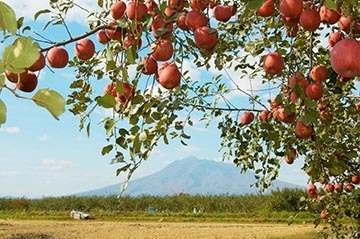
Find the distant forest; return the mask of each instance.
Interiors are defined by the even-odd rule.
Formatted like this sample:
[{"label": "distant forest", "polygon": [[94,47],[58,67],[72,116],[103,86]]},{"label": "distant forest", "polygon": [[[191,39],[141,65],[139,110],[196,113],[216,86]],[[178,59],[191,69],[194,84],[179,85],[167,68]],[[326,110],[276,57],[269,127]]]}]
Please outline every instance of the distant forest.
[{"label": "distant forest", "polygon": [[239,213],[245,216],[255,214],[259,212],[279,212],[283,211],[292,212],[296,212],[300,210],[302,201],[301,197],[307,197],[306,191],[299,189],[284,189],[272,191],[270,194],[260,195],[199,195],[179,194],[168,196],[155,196],[145,195],[134,197],[127,196],[119,197],[115,195],[103,197],[99,196],[77,197],[79,196],[46,197],[38,199],[18,198],[0,198],[0,211],[16,210],[23,211],[62,211],[77,210],[91,212],[105,211],[110,212],[156,212],[160,213],[165,212],[175,212],[173,213],[188,212],[217,213]]}]

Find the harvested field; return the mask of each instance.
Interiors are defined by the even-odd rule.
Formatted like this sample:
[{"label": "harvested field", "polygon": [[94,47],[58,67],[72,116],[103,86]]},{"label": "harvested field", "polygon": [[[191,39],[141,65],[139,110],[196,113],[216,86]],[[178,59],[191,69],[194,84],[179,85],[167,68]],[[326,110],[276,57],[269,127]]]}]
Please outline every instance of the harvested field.
[{"label": "harvested field", "polygon": [[314,230],[313,225],[293,225],[289,226],[285,224],[246,224],[224,223],[192,223],[140,222],[115,222],[93,221],[40,221],[36,220],[32,221],[0,220],[0,238],[3,239],[114,239],[185,239],[249,239],[254,238],[258,239],[265,238],[281,237],[294,238],[303,238],[298,236]]}]

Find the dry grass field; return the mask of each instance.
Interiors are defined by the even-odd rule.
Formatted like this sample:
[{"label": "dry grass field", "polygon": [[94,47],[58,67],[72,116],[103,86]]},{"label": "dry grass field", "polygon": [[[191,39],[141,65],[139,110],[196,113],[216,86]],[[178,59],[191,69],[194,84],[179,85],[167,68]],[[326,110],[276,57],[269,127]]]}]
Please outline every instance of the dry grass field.
[{"label": "dry grass field", "polygon": [[293,225],[289,226],[285,224],[246,224],[224,223],[178,223],[156,222],[123,222],[91,221],[48,221],[30,220],[26,221],[20,220],[0,220],[0,238],[3,239],[233,239],[292,238],[307,238],[306,234],[314,231],[313,225]]}]

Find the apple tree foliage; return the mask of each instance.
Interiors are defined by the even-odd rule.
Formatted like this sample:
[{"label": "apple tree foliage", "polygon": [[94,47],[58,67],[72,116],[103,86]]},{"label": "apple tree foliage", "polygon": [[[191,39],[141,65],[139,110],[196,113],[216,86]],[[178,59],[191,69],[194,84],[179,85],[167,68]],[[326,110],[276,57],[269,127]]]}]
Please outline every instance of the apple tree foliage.
[{"label": "apple tree foliage", "polygon": [[[129,178],[160,142],[167,144],[172,140],[178,140],[185,145],[190,138],[189,131],[198,117],[207,124],[216,123],[221,136],[220,148],[224,160],[232,160],[242,171],[253,170],[256,174],[256,186],[265,190],[277,176],[281,164],[304,159],[303,169],[309,176],[308,198],[302,198],[305,209],[316,212],[315,224],[327,221],[331,227],[323,229],[324,237],[333,236],[340,238],[346,236],[359,237],[360,208],[359,179],[360,173],[359,160],[360,118],[359,91],[360,61],[356,61],[356,55],[360,55],[360,5],[358,0],[311,0],[307,2],[292,0],[236,0],[232,1],[194,0],[145,1],[146,11],[131,12],[130,7],[141,5],[141,1],[128,2],[118,15],[113,15],[113,6],[116,0],[98,0],[98,9],[85,9],[73,0],[51,0],[48,8],[33,14],[35,21],[41,15],[47,15],[50,19],[42,29],[64,27],[68,34],[62,41],[55,42],[41,32],[34,34],[29,26],[24,25],[24,17],[17,18],[13,10],[5,3],[0,1],[0,28],[3,32],[2,41],[8,46],[3,50],[0,66],[0,91],[9,90],[15,97],[31,100],[36,104],[47,109],[56,119],[65,111],[65,104],[72,114],[80,118],[80,127],[90,134],[92,112],[96,109],[110,109],[114,113],[101,121],[109,143],[102,148],[101,155],[111,155],[111,161],[120,165],[116,173],[127,172]],[[85,60],[69,51],[70,59],[67,66],[74,70],[73,82],[68,87],[73,91],[64,99],[56,90],[40,88],[31,97],[20,90],[21,74],[33,65],[39,58],[40,53],[46,56],[52,48],[73,45],[76,41],[86,38],[94,39],[103,32],[102,44],[97,44],[95,53]],[[77,8],[88,12],[88,31],[73,37],[66,23],[66,13],[73,8]],[[157,56],[157,70],[145,75],[148,57],[155,59],[154,53],[163,40],[170,42],[171,48]],[[335,32],[340,39],[353,39],[355,43],[337,51],[340,58],[335,59],[335,43],[328,42]],[[185,64],[190,62],[194,67],[207,71],[218,72],[194,80]],[[6,122],[6,104],[0,95],[0,125]],[[312,70],[319,65],[323,66],[324,77],[320,81]],[[333,22],[325,17],[325,9],[339,14]],[[106,83],[108,90],[94,90],[94,81]],[[6,71],[19,77],[13,84],[7,80]],[[267,3],[272,5],[262,11],[270,11],[267,16],[258,9]],[[203,16],[189,19],[195,10]],[[349,47],[354,54],[351,59],[345,53]],[[301,11],[296,14],[296,4],[301,3]],[[245,96],[248,100],[240,100],[232,95]],[[179,72],[181,77],[180,85],[175,78]],[[350,68],[350,73],[344,73],[343,68]],[[267,54],[275,52],[277,56],[273,57]],[[47,68],[52,66],[47,58]],[[171,52],[170,58],[163,56]]]}]

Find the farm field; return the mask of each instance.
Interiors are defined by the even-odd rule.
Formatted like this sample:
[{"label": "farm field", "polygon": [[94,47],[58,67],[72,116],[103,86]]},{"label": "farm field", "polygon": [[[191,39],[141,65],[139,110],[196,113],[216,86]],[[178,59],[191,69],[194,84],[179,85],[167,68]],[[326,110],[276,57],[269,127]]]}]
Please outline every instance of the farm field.
[{"label": "farm field", "polygon": [[312,224],[296,225],[279,224],[253,223],[246,224],[228,223],[191,223],[145,222],[125,222],[103,221],[53,221],[31,220],[0,220],[0,238],[3,239],[96,239],[110,239],[114,238],[127,239],[166,239],[170,238],[175,239],[240,239],[244,238],[249,239],[254,238],[259,239],[263,238],[272,239],[289,238],[304,239],[315,238],[314,228]]}]

